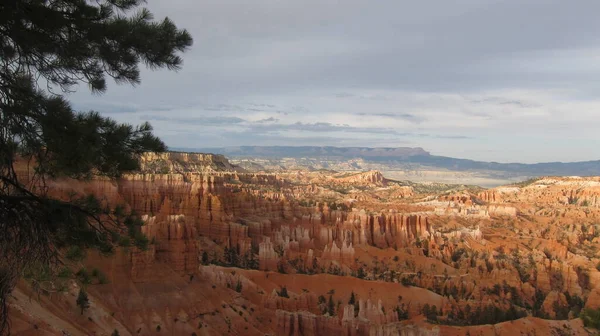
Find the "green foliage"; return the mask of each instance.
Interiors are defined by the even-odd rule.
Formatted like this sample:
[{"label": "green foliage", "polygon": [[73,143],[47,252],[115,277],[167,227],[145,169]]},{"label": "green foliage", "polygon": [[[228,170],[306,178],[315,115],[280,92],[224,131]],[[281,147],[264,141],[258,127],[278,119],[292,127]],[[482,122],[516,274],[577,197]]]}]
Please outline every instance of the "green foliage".
[{"label": "green foliage", "polygon": [[118,241],[118,245],[122,247],[130,247],[131,245],[131,238],[127,236],[121,236]]},{"label": "green foliage", "polygon": [[238,280],[236,285],[235,290],[236,292],[241,293],[242,289],[242,285],[240,281],[241,280]]},{"label": "green foliage", "polygon": [[92,280],[92,278],[85,268],[82,268],[75,274],[80,282],[85,285],[91,284]]},{"label": "green foliage", "polygon": [[577,317],[580,315],[581,311],[585,305],[585,301],[580,297],[577,295],[572,296],[567,292],[564,293],[568,304],[569,312],[573,314],[573,316]]},{"label": "green foliage", "polygon": [[[54,177],[90,178],[97,175],[115,177],[139,167],[138,157],[145,151],[162,151],[167,148],[152,132],[152,127],[147,123],[137,126],[119,123],[96,112],[76,112],[62,93],[71,92],[81,84],[88,86],[92,92],[100,93],[106,90],[106,78],[111,77],[118,83],[138,84],[140,80],[140,62],[151,68],[179,69],[182,63],[179,53],[184,51],[193,43],[188,31],[178,29],[170,19],[155,21],[148,9],[142,8],[143,0],[56,0],[52,1],[0,1],[0,201],[0,269],[7,274],[0,278],[0,335],[8,332],[6,298],[21,271],[39,260],[48,265],[62,257],[60,251],[67,251],[72,258],[80,258],[81,253],[69,250],[73,245],[83,249],[96,248],[105,253],[112,252],[116,236],[127,232],[135,246],[144,249],[148,243],[136,224],[127,225],[126,218],[135,216],[91,196],[74,194],[57,200],[49,194],[45,181]],[[16,161],[22,158],[28,161],[32,170],[26,185],[15,172]]]},{"label": "green foliage", "polygon": [[58,273],[58,277],[61,278],[65,279],[70,278],[73,274],[71,269],[67,267],[63,267]]},{"label": "green foliage", "polygon": [[[453,325],[471,325],[494,324],[519,319],[527,316],[527,313],[523,309],[518,309],[513,305],[511,304],[508,309],[504,309],[495,305],[491,304],[483,307],[480,306],[473,310],[468,305],[464,310],[460,310],[457,314],[449,314],[449,318],[442,322]],[[441,322],[436,316],[436,321]],[[433,318],[433,313],[430,312],[431,317]]]},{"label": "green foliage", "polygon": [[52,269],[46,265],[35,264],[31,265],[24,269],[23,273],[23,277],[26,279],[34,280],[38,282],[48,281],[52,279]]},{"label": "green foliage", "polygon": [[133,235],[134,239],[134,244],[138,249],[143,250],[148,250],[149,240],[141,231],[136,231]]},{"label": "green foliage", "polygon": [[258,269],[259,267],[259,261],[256,255],[250,250],[251,251],[246,251],[242,257],[242,260],[241,265],[243,268],[250,269]]},{"label": "green foliage", "polygon": [[553,309],[555,313],[556,319],[561,320],[567,320],[570,309],[568,306],[561,305],[558,301],[554,301],[553,304]]},{"label": "green foliage", "polygon": [[85,310],[90,307],[88,295],[87,294],[83,288],[82,287],[79,291],[76,301],[77,306],[79,306],[81,310],[81,315],[83,315],[84,311]]},{"label": "green foliage", "polygon": [[92,276],[97,278],[99,284],[107,284],[108,282],[108,280],[105,274],[100,270],[96,268],[95,267],[92,271]]},{"label": "green foliage", "polygon": [[85,257],[85,251],[79,246],[72,246],[67,249],[67,251],[65,255],[66,258],[72,261],[80,261],[84,259]]},{"label": "green foliage", "polygon": [[422,308],[421,311],[423,315],[427,316],[430,312],[430,305],[426,303]]},{"label": "green foliage", "polygon": [[284,250],[282,245],[276,245],[274,248],[275,252],[277,253],[279,257],[283,257],[284,253]]},{"label": "green foliage", "polygon": [[438,311],[436,306],[434,304],[429,311],[429,313],[425,316],[431,321],[437,321]]},{"label": "green foliage", "polygon": [[357,278],[362,279],[364,279],[366,277],[366,273],[364,269],[362,268],[364,267],[360,267],[357,271]]},{"label": "green foliage", "polygon": [[329,315],[330,316],[335,316],[335,304],[333,300],[333,295],[330,295],[329,298],[327,305],[327,312]]},{"label": "green foliage", "polygon": [[233,247],[229,248],[230,247],[225,247],[224,252],[225,263],[230,266],[237,266],[239,263],[239,253],[237,249],[238,248]]},{"label": "green foliage", "polygon": [[579,286],[584,290],[590,290],[591,288],[590,277],[589,272],[588,270],[581,267],[576,267],[575,269]]},{"label": "green foliage", "polygon": [[348,302],[349,305],[354,305],[356,301],[355,295],[353,291],[352,290],[350,298]]},{"label": "green foliage", "polygon": [[278,296],[286,298],[289,298],[289,295],[286,287],[284,286],[283,286],[280,291],[277,292]]},{"label": "green foliage", "polygon": [[413,276],[409,276],[407,277],[403,277],[401,280],[401,284],[407,287],[410,286],[416,286],[416,283]]},{"label": "green foliage", "polygon": [[339,266],[331,264],[327,271],[328,274],[339,275],[343,275],[342,269]]},{"label": "green foliage", "polygon": [[114,329],[113,334],[112,332],[111,336],[120,336],[120,334],[118,330],[116,329]]},{"label": "green foliage", "polygon": [[564,287],[564,281],[565,283],[564,277],[561,271],[559,270],[552,269],[550,272],[550,278],[549,276],[550,281],[550,285],[553,290],[562,291]]},{"label": "green foliage", "polygon": [[589,328],[600,329],[600,309],[594,309],[586,308],[581,312],[580,317],[583,322],[585,326]]},{"label": "green foliage", "polygon": [[536,182],[540,179],[539,177],[535,177],[533,178],[527,179],[527,180],[510,184],[512,186],[520,187],[522,188],[530,185]]},{"label": "green foliage", "polygon": [[542,309],[543,302],[545,301],[546,296],[540,289],[536,289],[534,296],[534,305],[532,309],[532,312],[533,316],[540,317],[545,317],[545,315]]},{"label": "green foliage", "polygon": [[208,265],[209,263],[209,259],[207,251],[203,251],[202,256],[202,264],[204,265]]},{"label": "green foliage", "polygon": [[466,251],[464,248],[460,248],[456,250],[452,253],[451,259],[454,263],[455,262],[459,261],[466,252]]},{"label": "green foliage", "polygon": [[522,263],[521,262],[517,249],[516,251],[516,248],[512,254],[512,261],[513,265],[516,269],[519,275],[520,280],[524,283],[529,281],[530,277],[531,277],[530,272],[530,271],[527,266]]},{"label": "green foliage", "polygon": [[399,321],[406,320],[410,317],[409,316],[408,307],[407,309],[403,303],[401,306],[397,306],[393,309],[396,313]]},{"label": "green foliage", "polygon": [[277,265],[277,271],[282,274],[286,274],[285,263],[284,265],[283,261],[279,261]]}]

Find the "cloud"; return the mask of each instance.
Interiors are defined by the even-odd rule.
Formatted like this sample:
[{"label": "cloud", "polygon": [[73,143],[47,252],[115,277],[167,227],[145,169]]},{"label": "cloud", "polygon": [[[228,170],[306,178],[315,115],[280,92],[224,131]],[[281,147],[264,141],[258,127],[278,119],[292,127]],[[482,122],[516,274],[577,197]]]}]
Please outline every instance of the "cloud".
[{"label": "cloud", "polygon": [[227,125],[238,124],[246,122],[246,120],[236,117],[219,116],[211,117],[173,117],[157,115],[140,115],[139,119],[143,121],[157,121],[174,123],[189,124],[208,126],[222,126]]},{"label": "cloud", "polygon": [[272,117],[268,117],[270,118],[261,119],[254,122],[257,123],[264,123],[277,122],[281,119],[279,119]]},{"label": "cloud", "polygon": [[356,115],[365,116],[372,116],[388,118],[404,120],[415,123],[420,123],[424,121],[425,119],[424,117],[413,114],[407,113],[393,114],[395,113],[359,113]]},{"label": "cloud", "polygon": [[535,107],[541,107],[542,105],[520,100],[509,100],[505,98],[499,97],[487,97],[477,100],[471,100],[472,103],[479,104],[491,103],[493,104],[513,106],[522,108]]},{"label": "cloud", "polygon": [[344,1],[343,6],[333,0],[308,0],[299,2],[263,0],[249,2],[173,0],[168,2],[150,1],[148,6],[158,19],[167,16],[190,31],[195,40],[192,50],[184,55],[183,69],[178,72],[142,70],[142,84],[136,87],[110,85],[105,96],[92,96],[83,88],[69,97],[80,110],[94,109],[124,122],[152,121],[156,131],[170,146],[186,147],[186,142],[201,141],[209,146],[276,143],[337,145],[350,143],[367,146],[405,144],[421,146],[437,154],[498,161],[562,161],[600,158],[599,136],[600,86],[600,42],[598,38],[600,1],[582,0],[575,5],[563,0],[530,1],[508,0],[460,0],[435,3],[403,0],[383,0],[377,3],[355,0]]}]

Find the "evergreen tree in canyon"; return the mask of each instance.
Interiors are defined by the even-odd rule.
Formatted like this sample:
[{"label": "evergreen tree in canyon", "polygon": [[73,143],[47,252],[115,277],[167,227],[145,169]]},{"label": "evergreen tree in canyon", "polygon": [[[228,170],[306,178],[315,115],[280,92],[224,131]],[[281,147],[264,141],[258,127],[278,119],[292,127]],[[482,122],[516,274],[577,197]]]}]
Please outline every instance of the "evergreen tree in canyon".
[{"label": "evergreen tree in canyon", "polygon": [[87,294],[84,289],[80,289],[77,297],[76,302],[77,306],[80,308],[81,314],[82,316],[84,312],[84,311],[90,307],[89,299]]},{"label": "evergreen tree in canyon", "polygon": [[150,68],[179,69],[183,61],[178,55],[192,45],[192,39],[187,31],[179,29],[167,18],[157,22],[148,10],[141,7],[144,0],[7,0],[0,2],[0,335],[8,331],[7,298],[24,269],[51,267],[62,259],[62,254],[68,247],[95,248],[108,253],[119,240],[127,239],[143,248],[148,242],[139,230],[140,220],[123,209],[87,195],[53,195],[47,180],[55,178],[87,179],[96,176],[113,178],[138,167],[138,158],[144,151],[161,151],[167,148],[153,133],[148,123],[137,126],[119,123],[94,112],[75,112],[63,94],[74,91],[79,84],[86,84],[94,94],[106,91],[107,78],[111,77],[118,83],[140,83],[140,62]]}]

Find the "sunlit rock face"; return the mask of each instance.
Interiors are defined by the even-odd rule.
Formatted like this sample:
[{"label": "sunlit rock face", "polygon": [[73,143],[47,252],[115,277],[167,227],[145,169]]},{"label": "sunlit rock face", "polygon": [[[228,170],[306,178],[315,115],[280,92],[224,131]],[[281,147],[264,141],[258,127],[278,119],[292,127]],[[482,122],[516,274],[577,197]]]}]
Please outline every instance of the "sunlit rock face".
[{"label": "sunlit rock face", "polygon": [[[65,292],[53,290],[37,304],[25,299],[33,294],[30,282],[22,281],[11,300],[16,335],[34,335],[40,329],[47,335],[110,334],[116,329],[123,335],[134,334],[215,335],[231,334],[250,335],[481,335],[552,334],[566,328],[571,335],[585,334],[581,320],[573,318],[578,299],[586,307],[600,307],[600,274],[598,270],[600,238],[599,178],[546,178],[517,186],[501,187],[489,190],[409,185],[387,179],[377,171],[344,173],[313,171],[246,172],[219,155],[183,153],[146,154],[142,156],[142,169],[116,180],[94,179],[84,182],[64,179],[49,181],[50,193],[57,197],[66,197],[71,192],[95,194],[109,205],[121,204],[140,215],[144,223],[142,230],[150,242],[147,250],[121,246],[112,257],[92,253],[80,264],[67,264],[76,271],[83,266],[104,274],[106,282],[95,275],[87,286],[92,305],[83,316],[73,300],[79,289],[74,275],[60,286]],[[511,308],[534,315],[558,319],[554,321],[530,316],[507,323],[499,320],[482,323],[470,314],[493,307],[507,314]],[[423,313],[435,307],[437,323],[429,323]],[[32,173],[22,166],[18,172],[26,181]],[[449,324],[480,324],[475,326],[453,326]]]}]

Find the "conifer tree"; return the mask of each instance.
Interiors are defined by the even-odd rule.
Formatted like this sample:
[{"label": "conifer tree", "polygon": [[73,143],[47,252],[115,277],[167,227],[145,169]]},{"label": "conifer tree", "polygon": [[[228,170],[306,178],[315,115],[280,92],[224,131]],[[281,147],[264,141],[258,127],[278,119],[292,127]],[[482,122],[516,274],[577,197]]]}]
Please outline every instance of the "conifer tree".
[{"label": "conifer tree", "polygon": [[81,288],[78,294],[76,301],[77,306],[79,306],[81,310],[81,315],[83,315],[85,309],[89,308],[90,307],[88,295],[87,294],[83,288]]},{"label": "conifer tree", "polygon": [[278,293],[278,294],[280,297],[289,298],[289,295],[286,287],[284,285],[279,292]]},{"label": "conifer tree", "polygon": [[335,314],[335,304],[333,300],[332,295],[330,295],[327,306],[327,311],[330,316],[334,316]]},{"label": "conifer tree", "polygon": [[10,0],[0,2],[0,335],[8,331],[7,298],[24,267],[47,266],[60,259],[62,251],[69,247],[96,248],[110,253],[115,242],[128,237],[139,247],[144,248],[149,243],[139,230],[140,220],[134,215],[91,196],[74,194],[58,199],[48,192],[47,180],[54,177],[89,178],[95,176],[118,177],[124,172],[138,168],[138,158],[143,152],[166,150],[165,144],[152,134],[152,127],[147,123],[136,126],[119,123],[94,111],[76,112],[63,94],[72,91],[80,84],[87,85],[92,92],[101,93],[106,90],[108,76],[118,83],[140,83],[140,62],[151,68],[179,69],[183,61],[179,54],[192,45],[192,39],[187,31],[179,29],[167,18],[157,22],[148,10],[141,7],[145,0]]}]

